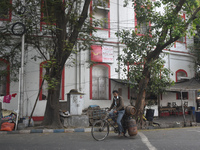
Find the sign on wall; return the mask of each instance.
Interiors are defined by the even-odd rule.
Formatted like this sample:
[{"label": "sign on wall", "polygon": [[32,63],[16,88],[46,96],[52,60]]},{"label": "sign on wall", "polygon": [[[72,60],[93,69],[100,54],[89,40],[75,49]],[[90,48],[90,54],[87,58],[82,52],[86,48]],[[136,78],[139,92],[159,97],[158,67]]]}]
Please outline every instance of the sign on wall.
[{"label": "sign on wall", "polygon": [[113,47],[111,46],[104,46],[96,45],[92,45],[91,48],[92,48],[91,53],[91,61],[98,62],[113,63]]}]

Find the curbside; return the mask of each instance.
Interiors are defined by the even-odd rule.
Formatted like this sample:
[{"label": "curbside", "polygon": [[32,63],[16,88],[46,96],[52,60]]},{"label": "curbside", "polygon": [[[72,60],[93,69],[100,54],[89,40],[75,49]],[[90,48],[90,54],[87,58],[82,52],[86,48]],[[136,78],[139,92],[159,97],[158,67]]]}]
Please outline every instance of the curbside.
[{"label": "curbside", "polygon": [[11,131],[0,131],[0,135],[3,134],[23,134],[38,133],[65,133],[80,132],[89,132],[92,130],[89,128],[77,128],[73,129],[35,129],[27,130]]}]

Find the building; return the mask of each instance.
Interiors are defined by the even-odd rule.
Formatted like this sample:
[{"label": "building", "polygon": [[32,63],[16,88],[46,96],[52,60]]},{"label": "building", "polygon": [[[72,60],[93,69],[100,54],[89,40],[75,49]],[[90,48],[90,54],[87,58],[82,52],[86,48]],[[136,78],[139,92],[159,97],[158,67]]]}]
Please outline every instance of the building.
[{"label": "building", "polygon": [[[123,7],[123,1],[110,0],[108,4],[104,7],[100,5],[94,10],[93,4],[96,0],[92,0],[90,8],[90,13],[94,13],[94,18],[103,19],[103,24],[104,28],[97,28],[98,30],[95,34],[98,36],[106,39],[103,45],[96,44],[92,45],[92,51],[89,50],[80,52],[71,56],[75,61],[74,65],[70,66],[68,65],[71,59],[67,61],[62,74],[62,84],[60,96],[60,103],[67,102],[67,93],[69,93],[71,89],[77,89],[79,92],[84,93],[84,104],[83,108],[86,108],[91,105],[98,105],[101,107],[110,107],[112,96],[112,90],[118,90],[125,100],[125,105],[130,105],[131,96],[131,92],[126,82],[118,82],[123,79],[124,75],[123,71],[119,69],[117,58],[122,51],[125,45],[119,43],[119,40],[115,34],[118,30],[125,29],[134,29],[137,24],[137,21],[134,10],[130,3],[127,7]],[[164,50],[166,63],[165,66],[172,70],[174,74],[170,76],[174,81],[179,81],[183,77],[191,78],[195,76],[194,67],[195,57],[189,53],[188,45],[192,43],[192,39],[189,39],[187,36],[180,39],[169,49]],[[35,61],[31,59],[35,54],[34,52],[30,51],[25,54],[25,60],[26,64],[24,70],[25,70],[24,79],[25,88],[24,91],[23,112],[23,116],[29,116],[36,100],[39,88],[42,82],[42,76],[44,73],[42,66],[46,62],[39,60]],[[39,96],[39,100],[37,103],[33,116],[36,118],[41,119],[44,114],[46,103],[46,99],[47,91],[44,86]],[[180,106],[180,95],[173,93],[161,94],[161,105],[166,107],[169,102],[175,102]],[[11,83],[7,82],[6,85],[1,85],[2,96],[18,92],[18,82]],[[18,94],[14,99],[13,97],[10,104],[4,104],[4,108],[13,110],[17,108]],[[189,106],[194,106],[194,98],[192,93],[184,93],[184,101],[187,102]],[[1,21],[12,21],[12,16],[10,11],[7,18],[0,18]],[[4,69],[9,69],[7,61],[1,60],[5,65]],[[92,66],[87,61],[91,61],[95,62]],[[9,75],[3,79],[9,81]],[[33,49],[33,47],[29,47],[29,49]],[[186,16],[183,13],[183,18]],[[78,43],[77,47],[81,46]]]}]

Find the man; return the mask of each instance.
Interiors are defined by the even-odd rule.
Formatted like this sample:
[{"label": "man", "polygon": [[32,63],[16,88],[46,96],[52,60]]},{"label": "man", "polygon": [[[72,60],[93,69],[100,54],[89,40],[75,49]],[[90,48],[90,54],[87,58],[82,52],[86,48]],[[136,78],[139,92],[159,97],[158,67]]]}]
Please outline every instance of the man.
[{"label": "man", "polygon": [[124,101],[122,97],[121,96],[120,97],[118,92],[119,91],[115,90],[113,92],[113,101],[109,109],[109,112],[112,108],[113,109],[109,114],[109,115],[113,120],[114,121],[116,122],[114,118],[114,116],[118,115],[117,118],[117,122],[118,126],[119,134],[118,136],[122,136],[124,135],[124,131],[123,127],[121,123],[121,121],[125,112],[124,107]]}]

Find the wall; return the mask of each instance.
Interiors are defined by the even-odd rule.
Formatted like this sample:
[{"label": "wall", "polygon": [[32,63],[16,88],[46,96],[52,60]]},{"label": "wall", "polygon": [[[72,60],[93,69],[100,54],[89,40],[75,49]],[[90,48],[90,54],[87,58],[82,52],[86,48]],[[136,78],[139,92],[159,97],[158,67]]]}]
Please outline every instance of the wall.
[{"label": "wall", "polygon": [[[72,89],[78,89],[79,92],[85,93],[84,98],[84,108],[86,108],[90,105],[98,105],[101,107],[110,107],[112,100],[112,96],[110,100],[90,100],[90,65],[87,60],[90,60],[90,50],[86,50],[76,54],[72,54],[69,60],[67,60],[65,67],[65,97],[64,101],[67,101],[67,93]],[[38,93],[39,87],[39,66],[42,60],[35,61],[31,59],[36,53],[33,47],[29,47],[29,51],[26,55],[25,76],[25,91],[24,95],[25,99],[24,104],[24,115],[30,115],[36,99]],[[174,73],[174,74],[170,76],[172,80],[176,80],[175,74],[176,70],[183,69],[188,73],[188,77],[191,78],[194,76],[194,57],[188,53],[189,49],[187,47],[192,41],[187,39],[187,44],[181,43],[176,42],[176,46],[172,46],[169,52],[169,49],[164,50],[165,55],[164,59],[166,60],[165,68],[166,67],[170,68]],[[118,69],[118,65],[117,58],[120,53],[121,55],[124,45],[119,44],[119,52],[118,49],[118,39],[115,34],[118,29],[117,0],[110,0],[110,30],[108,31],[100,30],[95,34],[101,37],[106,37],[104,45],[109,46],[113,46],[114,50],[114,63],[109,63],[110,67],[110,74],[111,78],[116,78],[116,80],[119,76],[122,80],[125,76],[121,69],[120,73],[116,72]],[[133,9],[130,3],[127,7],[123,7],[123,1],[119,0],[120,4],[119,5],[120,14],[119,15],[119,25],[120,29],[134,29],[135,22],[134,17],[134,13]],[[111,90],[122,88],[122,95],[125,101],[125,105],[129,105],[128,92],[127,86],[111,81]],[[167,105],[167,102],[172,102],[176,101],[179,106],[180,104],[180,100],[176,100],[176,95],[173,93],[167,93],[162,95],[161,105],[163,106]],[[35,111],[33,115],[36,116],[43,116],[44,114],[46,104],[46,100],[42,100],[37,103]],[[5,104],[5,108],[12,110],[17,108],[18,95],[12,99],[10,104]],[[18,82],[10,83],[10,94],[18,92]],[[193,98],[191,92],[189,95],[189,105],[193,105]],[[108,32],[110,32],[110,36],[109,38]],[[74,59],[75,63],[72,63]]]}]

